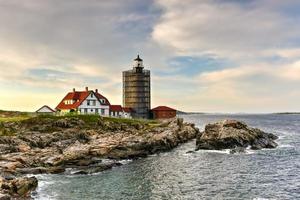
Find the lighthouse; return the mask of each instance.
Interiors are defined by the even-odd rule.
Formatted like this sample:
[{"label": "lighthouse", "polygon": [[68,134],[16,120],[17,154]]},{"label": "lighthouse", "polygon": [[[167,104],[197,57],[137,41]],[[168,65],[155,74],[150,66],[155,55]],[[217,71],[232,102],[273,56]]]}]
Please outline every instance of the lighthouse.
[{"label": "lighthouse", "polygon": [[123,107],[129,107],[133,109],[133,117],[138,118],[149,118],[150,114],[151,102],[151,93],[150,88],[151,90],[150,79],[150,70],[144,70],[143,59],[142,60],[138,54],[137,57],[133,61],[133,66],[131,70],[123,71]]}]

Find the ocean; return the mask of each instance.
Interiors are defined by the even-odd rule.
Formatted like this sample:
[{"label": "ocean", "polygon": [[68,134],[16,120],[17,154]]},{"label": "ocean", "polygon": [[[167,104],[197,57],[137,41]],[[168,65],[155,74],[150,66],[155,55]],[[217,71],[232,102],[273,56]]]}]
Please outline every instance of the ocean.
[{"label": "ocean", "polygon": [[266,199],[300,199],[300,115],[286,114],[240,114],[232,115],[210,114],[191,114],[189,115],[179,115],[187,121],[195,123],[200,130],[204,129],[205,124],[225,119],[235,119],[243,121],[250,125],[279,136],[277,142],[279,146],[275,149],[266,149],[257,151],[247,150],[247,154],[229,154],[229,150],[217,151],[200,150],[194,153],[186,153],[195,149],[195,140],[181,145],[171,151],[158,154],[135,160],[126,160],[122,161],[124,165],[99,173],[91,175],[38,175],[39,183],[38,189],[34,195],[34,199],[80,200],[86,199],[125,200],[140,200],[144,199],[157,200],[230,199],[251,199],[255,200]]}]

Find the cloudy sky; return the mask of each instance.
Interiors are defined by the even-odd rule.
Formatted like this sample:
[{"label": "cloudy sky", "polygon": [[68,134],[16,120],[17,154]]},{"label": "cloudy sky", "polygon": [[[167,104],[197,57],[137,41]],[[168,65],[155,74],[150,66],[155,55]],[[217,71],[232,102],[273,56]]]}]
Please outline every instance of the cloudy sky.
[{"label": "cloudy sky", "polygon": [[87,86],[92,89],[98,88],[114,104],[122,104],[122,92],[121,71],[131,68],[133,60],[138,52],[144,60],[145,67],[152,71],[152,106],[166,105],[186,111],[219,112],[267,112],[300,111],[300,1],[296,0],[150,0],[25,0],[0,0],[0,109],[33,111],[45,104],[55,107],[64,95],[74,87],[79,90]]}]

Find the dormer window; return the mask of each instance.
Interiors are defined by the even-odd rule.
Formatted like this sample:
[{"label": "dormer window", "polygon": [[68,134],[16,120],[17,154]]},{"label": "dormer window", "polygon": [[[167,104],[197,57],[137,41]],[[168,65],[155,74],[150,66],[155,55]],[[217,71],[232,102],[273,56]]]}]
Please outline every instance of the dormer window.
[{"label": "dormer window", "polygon": [[105,102],[105,100],[104,99],[100,99],[100,101],[103,105]]},{"label": "dormer window", "polygon": [[76,101],[74,100],[66,100],[65,99],[64,104],[69,105],[74,103]]}]

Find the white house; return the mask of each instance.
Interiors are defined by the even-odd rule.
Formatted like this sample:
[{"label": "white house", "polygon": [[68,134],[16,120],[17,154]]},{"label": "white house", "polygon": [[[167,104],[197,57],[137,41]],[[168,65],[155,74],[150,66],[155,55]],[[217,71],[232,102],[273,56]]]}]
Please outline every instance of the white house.
[{"label": "white house", "polygon": [[54,110],[48,106],[46,105],[43,106],[36,111],[36,113],[43,114],[51,114],[55,112],[55,110]]},{"label": "white house", "polygon": [[131,112],[132,114],[132,110],[131,108],[127,108],[123,107],[120,105],[110,105],[110,116],[113,117],[128,118],[132,118]]},{"label": "white house", "polygon": [[95,91],[91,90],[88,90],[88,87],[86,87],[85,91],[76,91],[74,88],[73,91],[68,93],[57,106],[56,109],[58,112],[65,113],[74,112],[82,114],[98,114],[104,116],[109,116],[109,111],[110,103],[107,98],[100,94],[97,89]]}]

